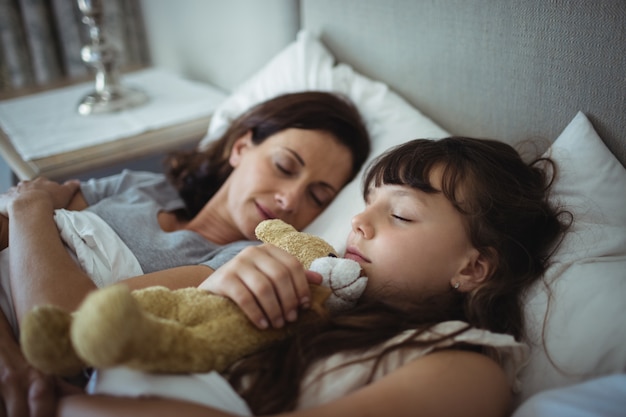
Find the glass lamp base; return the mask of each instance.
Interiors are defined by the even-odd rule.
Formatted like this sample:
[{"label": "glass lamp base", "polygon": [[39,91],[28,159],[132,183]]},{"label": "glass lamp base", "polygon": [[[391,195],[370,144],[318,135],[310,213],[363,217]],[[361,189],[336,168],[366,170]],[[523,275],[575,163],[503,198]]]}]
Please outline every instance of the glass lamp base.
[{"label": "glass lamp base", "polygon": [[139,106],[148,101],[148,96],[142,91],[126,88],[118,88],[113,91],[97,92],[93,92],[87,95],[83,98],[78,106],[78,113],[82,115],[102,114],[115,112]]}]

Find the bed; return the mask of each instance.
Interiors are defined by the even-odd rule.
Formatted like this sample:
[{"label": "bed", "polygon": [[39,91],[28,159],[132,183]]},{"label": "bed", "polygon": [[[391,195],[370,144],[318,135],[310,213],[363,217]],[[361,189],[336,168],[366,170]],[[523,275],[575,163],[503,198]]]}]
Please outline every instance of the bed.
[{"label": "bed", "polygon": [[[500,139],[516,145],[530,138],[560,163],[562,172],[555,188],[555,198],[573,211],[577,220],[545,277],[550,289],[539,283],[527,295],[525,311],[532,343],[532,355],[521,377],[522,388],[516,398],[516,407],[549,390],[564,389],[566,394],[562,404],[585,397],[573,390],[571,396],[566,389],[614,376],[613,388],[600,389],[609,399],[586,398],[586,404],[615,403],[615,407],[625,407],[626,334],[626,136],[626,2],[606,0],[565,2],[541,0],[510,2],[483,0],[416,1],[412,0],[300,0],[300,31],[295,40],[234,91],[216,112],[201,146],[219,134],[228,121],[249,105],[282,92],[306,89],[337,90],[350,95],[363,113],[374,138],[374,155],[399,142],[417,137],[437,138],[452,134]],[[341,250],[349,217],[360,210],[359,183],[352,183],[307,231],[320,234]]]}]

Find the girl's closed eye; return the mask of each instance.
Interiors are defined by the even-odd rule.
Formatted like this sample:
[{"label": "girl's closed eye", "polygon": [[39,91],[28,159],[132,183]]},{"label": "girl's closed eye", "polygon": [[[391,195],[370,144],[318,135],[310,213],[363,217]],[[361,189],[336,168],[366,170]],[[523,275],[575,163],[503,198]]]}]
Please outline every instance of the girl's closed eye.
[{"label": "girl's closed eye", "polygon": [[410,222],[414,221],[412,219],[399,214],[393,214],[392,212],[392,217],[397,220],[403,222]]}]

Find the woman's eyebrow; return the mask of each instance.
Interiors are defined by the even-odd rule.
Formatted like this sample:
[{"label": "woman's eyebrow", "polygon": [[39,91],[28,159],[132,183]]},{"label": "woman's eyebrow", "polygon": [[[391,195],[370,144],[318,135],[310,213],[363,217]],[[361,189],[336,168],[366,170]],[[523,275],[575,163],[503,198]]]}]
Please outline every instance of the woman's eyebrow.
[{"label": "woman's eyebrow", "polygon": [[[306,164],[305,162],[297,152],[287,147],[283,147],[283,149],[284,149],[293,155],[293,156],[303,167],[307,165]],[[331,190],[337,195],[338,191],[335,187],[328,183],[325,182],[321,182],[317,184]]]}]

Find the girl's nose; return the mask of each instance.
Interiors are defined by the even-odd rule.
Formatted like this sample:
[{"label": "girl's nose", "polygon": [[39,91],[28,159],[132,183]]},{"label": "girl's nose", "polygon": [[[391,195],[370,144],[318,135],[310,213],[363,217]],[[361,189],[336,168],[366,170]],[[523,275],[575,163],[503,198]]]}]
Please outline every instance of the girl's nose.
[{"label": "girl's nose", "polygon": [[374,229],[372,225],[368,220],[367,213],[364,211],[352,217],[352,229],[354,233],[359,234],[366,239],[371,239],[374,235]]}]

